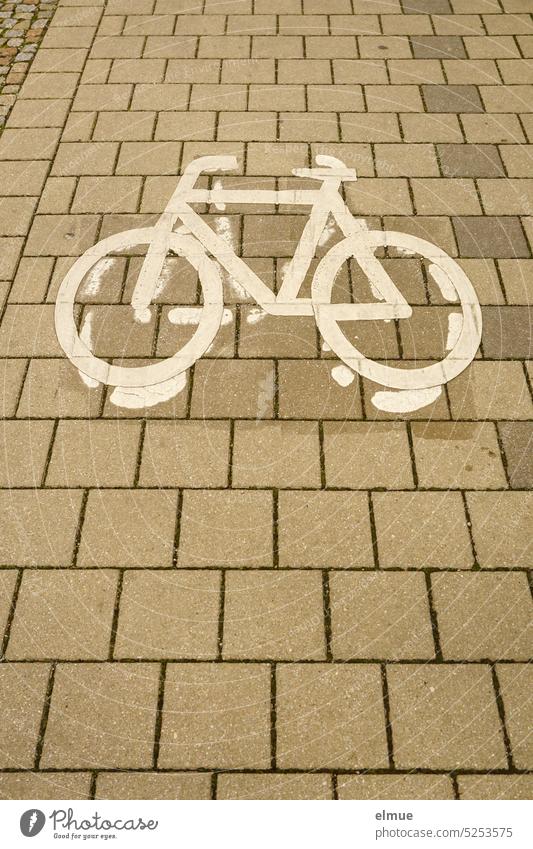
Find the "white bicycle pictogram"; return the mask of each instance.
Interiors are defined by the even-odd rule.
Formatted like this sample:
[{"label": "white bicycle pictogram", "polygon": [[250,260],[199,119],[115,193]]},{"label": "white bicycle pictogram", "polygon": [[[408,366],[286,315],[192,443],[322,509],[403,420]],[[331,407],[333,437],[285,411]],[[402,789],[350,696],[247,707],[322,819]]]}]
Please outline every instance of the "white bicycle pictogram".
[{"label": "white bicycle pictogram", "polygon": [[[126,231],[102,239],[75,262],[61,284],[56,301],[55,320],[58,341],[67,356],[85,378],[128,390],[165,384],[188,370],[209,349],[221,324],[224,307],[221,267],[251,295],[267,314],[277,316],[313,316],[324,341],[348,368],[391,390],[420,391],[420,407],[429,402],[423,391],[439,388],[465,370],[475,356],[481,337],[481,311],[475,290],[461,267],[442,249],[419,237],[394,231],[370,230],[365,221],[353,217],[340,194],[341,182],[357,180],[357,173],[332,156],[316,156],[317,167],[293,169],[293,174],[321,182],[319,189],[265,190],[242,190],[194,187],[201,173],[232,171],[238,166],[235,156],[203,156],[186,167],[169,202],[155,225]],[[191,339],[170,358],[142,366],[115,365],[95,356],[76,326],[74,304],[84,277],[103,257],[143,245],[149,246],[130,301],[137,321],[151,321],[151,304],[168,254],[184,257],[197,271],[202,291],[197,327]],[[402,255],[417,255],[430,262],[428,270],[447,300],[460,303],[462,320],[454,335],[453,345],[443,360],[418,368],[396,367],[369,359],[359,351],[342,331],[342,322],[409,319],[413,311],[375,254],[378,248],[395,248]],[[193,208],[191,204],[269,204],[311,207],[309,218],[276,295]],[[344,262],[354,259],[369,280],[375,301],[366,303],[331,303],[334,281]],[[318,263],[312,282],[310,299],[298,295],[331,215],[345,237],[331,248]]]}]

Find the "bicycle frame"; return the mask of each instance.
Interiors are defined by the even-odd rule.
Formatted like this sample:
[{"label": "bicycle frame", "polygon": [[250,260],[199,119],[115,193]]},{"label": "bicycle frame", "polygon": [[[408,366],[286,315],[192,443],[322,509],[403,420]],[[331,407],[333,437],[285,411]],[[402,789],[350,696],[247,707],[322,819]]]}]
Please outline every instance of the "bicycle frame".
[{"label": "bicycle frame", "polygon": [[[210,156],[197,159],[186,168],[169,202],[154,227],[154,237],[148,251],[132,296],[132,304],[137,314],[144,315],[151,301],[169,249],[169,237],[178,221],[182,221],[186,229],[255,300],[266,313],[273,315],[313,315],[317,305],[309,298],[299,297],[299,292],[312,261],[328,219],[331,214],[344,236],[354,239],[354,257],[371,281],[374,292],[383,301],[366,304],[324,304],[322,308],[335,311],[340,319],[378,319],[409,318],[412,310],[370,248],[365,246],[366,223],[353,217],[338,192],[344,180],[357,180],[355,171],[348,169],[341,161],[329,156],[317,156],[315,161],[324,168],[294,169],[294,175],[320,180],[322,184],[318,190],[244,190],[195,188],[196,181],[202,172],[232,170],[237,166],[237,159],[225,156]],[[294,255],[287,268],[279,291],[276,295],[229,246],[203,220],[190,204],[222,205],[233,204],[311,206],[311,211]]]}]

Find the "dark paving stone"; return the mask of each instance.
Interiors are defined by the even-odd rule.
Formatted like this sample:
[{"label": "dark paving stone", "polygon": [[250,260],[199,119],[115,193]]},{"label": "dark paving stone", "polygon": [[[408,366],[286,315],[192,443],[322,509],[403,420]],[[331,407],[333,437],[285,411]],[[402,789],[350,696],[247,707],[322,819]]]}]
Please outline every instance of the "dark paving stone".
[{"label": "dark paving stone", "polygon": [[464,258],[521,258],[530,256],[529,250],[519,218],[514,216],[483,216],[464,216],[452,218],[459,250],[459,255]]},{"label": "dark paving stone", "polygon": [[444,85],[426,84],[422,86],[423,94],[428,112],[459,113],[484,112],[478,89],[473,85]]},{"label": "dark paving stone", "polygon": [[505,176],[505,170],[497,146],[489,144],[438,144],[437,149],[443,172],[446,177],[494,177]]},{"label": "dark paving stone", "polygon": [[507,422],[498,424],[501,439],[507,461],[507,467],[511,485],[515,488],[533,488],[533,422]]},{"label": "dark paving stone", "polygon": [[459,59],[467,57],[462,38],[458,36],[412,36],[410,39],[415,58],[455,58]]},{"label": "dark paving stone", "polygon": [[531,308],[527,306],[504,306],[500,307],[483,307],[483,331],[482,342],[484,356],[491,359],[509,358],[516,359],[530,359],[533,355],[533,313]]}]

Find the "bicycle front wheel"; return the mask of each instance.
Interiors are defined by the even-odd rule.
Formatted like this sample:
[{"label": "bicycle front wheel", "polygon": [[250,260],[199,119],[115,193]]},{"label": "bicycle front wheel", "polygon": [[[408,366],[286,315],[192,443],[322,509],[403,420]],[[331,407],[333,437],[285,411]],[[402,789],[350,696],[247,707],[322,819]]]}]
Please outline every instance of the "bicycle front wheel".
[{"label": "bicycle front wheel", "polygon": [[[348,237],[333,247],[322,259],[317,268],[312,284],[312,300],[317,325],[325,341],[336,355],[350,368],[372,381],[388,388],[400,390],[427,389],[440,386],[460,374],[473,360],[480,342],[482,321],[479,303],[474,289],[464,271],[446,252],[421,238],[395,231],[369,231],[364,234],[364,243],[359,235]],[[345,305],[339,304],[338,310],[330,303],[335,278],[344,262],[353,258],[357,262],[361,249],[373,252],[381,247],[397,248],[402,255],[418,255],[429,262],[429,271],[448,301],[460,304],[461,310],[461,326],[456,336],[453,346],[445,358],[438,362],[421,368],[410,369],[393,367],[367,358],[347,337],[341,327],[342,321],[349,321]]]},{"label": "bicycle front wheel", "polygon": [[100,383],[127,388],[140,388],[157,385],[173,378],[184,372],[200,358],[212,342],[221,324],[223,313],[223,293],[221,277],[215,262],[208,257],[200,243],[192,237],[171,233],[169,241],[169,249],[172,253],[185,258],[197,270],[202,290],[203,303],[199,311],[198,325],[192,338],[172,356],[162,361],[148,365],[132,367],[114,365],[96,356],[80,336],[75,320],[74,307],[78,290],[88,272],[103,257],[136,247],[150,244],[154,236],[154,227],[130,230],[110,236],[89,249],[76,261],[65,277],[59,289],[55,309],[55,324],[58,340],[64,352],[78,370],[87,377]]}]

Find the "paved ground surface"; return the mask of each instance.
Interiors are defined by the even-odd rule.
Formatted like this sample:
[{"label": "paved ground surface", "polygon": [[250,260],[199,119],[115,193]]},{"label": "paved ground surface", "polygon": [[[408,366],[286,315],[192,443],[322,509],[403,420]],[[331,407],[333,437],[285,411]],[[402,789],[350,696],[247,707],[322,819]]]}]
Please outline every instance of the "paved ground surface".
[{"label": "paved ground surface", "polygon": [[[531,795],[531,598],[528,580],[532,495],[531,301],[533,273],[533,2],[527,0],[270,0],[60,0],[1,137],[0,343],[3,421],[0,472],[0,620],[4,633],[0,683],[0,791],[3,797],[383,798],[524,797]],[[484,332],[477,360],[430,406],[409,415],[379,413],[371,402],[377,387],[361,379],[343,388],[331,374],[335,363],[310,318],[264,318],[230,279],[225,282],[228,313],[214,346],[189,374],[186,387],[175,398],[142,412],[115,405],[106,386],[87,387],[57,344],[52,317],[57,288],[76,257],[105,235],[153,222],[164,207],[185,164],[203,153],[235,153],[241,174],[215,180],[236,187],[294,187],[291,168],[308,165],[319,152],[341,157],[361,178],[346,190],[350,209],[376,226],[420,234],[460,259],[483,304]],[[168,322],[170,305],[199,303],[198,279],[182,259],[168,259],[151,323],[135,325],[129,303],[144,248],[100,261],[79,290],[79,321],[99,356],[134,365],[173,354],[195,328]],[[444,357],[450,308],[417,259],[391,255],[383,259],[415,309],[411,320],[351,327],[352,338],[367,355],[402,368]],[[306,219],[286,208],[206,209],[207,219],[275,288]],[[340,300],[363,298],[366,282],[352,265],[336,281]],[[319,254],[339,237],[330,227]]]},{"label": "paved ground surface", "polygon": [[48,2],[38,0],[34,3],[0,2],[0,129],[5,123],[6,117],[11,109],[44,34],[57,4],[56,0]]}]

